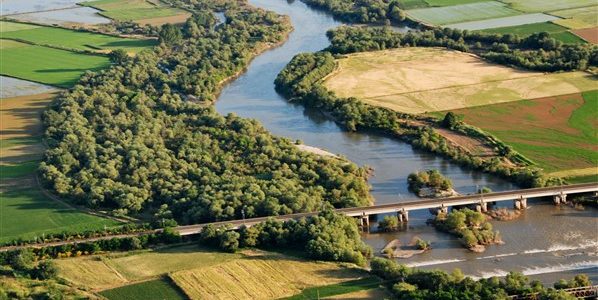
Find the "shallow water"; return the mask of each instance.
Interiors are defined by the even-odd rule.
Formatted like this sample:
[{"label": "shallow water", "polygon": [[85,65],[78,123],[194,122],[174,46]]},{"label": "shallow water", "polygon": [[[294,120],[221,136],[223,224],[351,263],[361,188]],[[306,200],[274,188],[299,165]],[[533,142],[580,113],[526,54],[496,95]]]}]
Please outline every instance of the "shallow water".
[{"label": "shallow water", "polygon": [[[370,182],[377,204],[415,198],[407,189],[406,177],[413,171],[433,168],[438,169],[452,180],[457,191],[464,194],[475,192],[477,186],[487,186],[496,191],[514,189],[514,185],[488,174],[462,168],[451,162],[424,152],[415,150],[409,145],[387,137],[368,133],[351,133],[345,131],[320,113],[288,102],[274,91],[273,81],[278,73],[296,53],[317,51],[326,47],[329,43],[325,35],[326,31],[342,24],[325,13],[311,9],[299,1],[261,0],[249,0],[252,5],[290,16],[295,28],[286,43],[257,57],[249,66],[247,72],[223,89],[215,108],[222,114],[233,113],[245,117],[257,119],[273,134],[301,140],[308,145],[315,146],[346,157],[358,164],[371,166],[375,170]],[[542,279],[545,273],[548,280],[560,271],[566,271],[563,276],[580,269],[597,277],[598,266],[596,230],[598,226],[596,210],[575,211],[568,208],[560,209],[546,202],[532,202],[532,206],[520,219],[509,222],[493,222],[495,229],[500,231],[506,244],[501,246],[490,246],[484,254],[476,254],[462,248],[454,237],[436,231],[424,223],[431,215],[426,211],[411,212],[409,228],[403,232],[388,234],[364,234],[363,239],[379,252],[386,243],[396,238],[407,243],[415,235],[432,242],[433,251],[400,262],[424,268],[439,268],[449,270],[459,266],[466,274],[479,277],[504,274],[505,270],[518,270]],[[394,28],[403,32],[409,28]]]}]

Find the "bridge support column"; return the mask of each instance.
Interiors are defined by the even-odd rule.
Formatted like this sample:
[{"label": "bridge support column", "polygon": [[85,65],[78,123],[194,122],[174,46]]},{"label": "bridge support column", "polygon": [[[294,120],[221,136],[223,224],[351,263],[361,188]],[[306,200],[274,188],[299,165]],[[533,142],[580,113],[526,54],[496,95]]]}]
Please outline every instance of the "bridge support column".
[{"label": "bridge support column", "polygon": [[442,214],[448,214],[448,207],[446,207],[443,205],[437,210],[438,214],[444,213]]},{"label": "bridge support column", "polygon": [[567,203],[567,195],[565,194],[559,194],[561,195],[556,195],[553,197],[553,201],[556,205],[563,204]]},{"label": "bridge support column", "polygon": [[522,210],[527,208],[527,199],[525,198],[521,198],[514,201],[514,208],[517,210]]},{"label": "bridge support column", "polygon": [[476,211],[481,212],[487,212],[488,210],[488,206],[486,202],[481,202],[475,206],[476,210]]},{"label": "bridge support column", "polygon": [[369,232],[370,225],[369,216],[364,213],[363,215],[359,217],[359,225],[362,229],[364,231]]},{"label": "bridge support column", "polygon": [[408,222],[409,218],[409,212],[404,209],[398,212],[397,211],[397,215],[399,222]]}]

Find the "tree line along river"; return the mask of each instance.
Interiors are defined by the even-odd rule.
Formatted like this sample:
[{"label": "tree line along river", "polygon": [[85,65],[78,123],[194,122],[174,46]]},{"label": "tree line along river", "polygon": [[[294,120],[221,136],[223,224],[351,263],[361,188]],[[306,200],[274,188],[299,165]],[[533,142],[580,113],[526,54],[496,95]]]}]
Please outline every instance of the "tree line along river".
[{"label": "tree line along river", "polygon": [[[308,145],[315,146],[346,157],[360,165],[368,165],[374,169],[374,176],[369,180],[376,203],[388,203],[416,197],[407,188],[407,175],[415,170],[438,169],[452,180],[457,191],[463,194],[475,192],[476,187],[486,186],[495,191],[514,189],[514,185],[491,175],[463,168],[445,159],[414,149],[409,145],[394,139],[371,133],[347,132],[321,113],[289,102],[274,91],[274,80],[276,76],[295,54],[306,52],[314,52],[324,48],[329,44],[325,31],[343,24],[324,12],[310,8],[300,1],[262,0],[249,0],[251,5],[290,16],[294,29],[285,44],[257,56],[249,66],[246,72],[223,89],[216,104],[216,110],[222,114],[234,113],[240,116],[259,120],[273,134],[301,140]],[[412,214],[406,231],[395,233],[371,233],[363,235],[363,239],[378,252],[390,241],[396,238],[407,244],[415,235],[432,242],[432,252],[399,261],[412,266],[450,270],[459,266],[465,274],[480,277],[502,275],[511,270],[521,271],[547,282],[581,272],[588,274],[595,282],[598,278],[597,240],[594,233],[598,225],[595,210],[576,211],[570,208],[558,208],[549,203],[533,201],[525,215],[516,220],[507,222],[493,222],[495,229],[501,232],[505,245],[489,247],[485,253],[475,254],[463,249],[453,237],[436,231],[424,223],[430,216],[427,211],[419,211]],[[406,31],[410,29],[396,27],[397,31]]]}]

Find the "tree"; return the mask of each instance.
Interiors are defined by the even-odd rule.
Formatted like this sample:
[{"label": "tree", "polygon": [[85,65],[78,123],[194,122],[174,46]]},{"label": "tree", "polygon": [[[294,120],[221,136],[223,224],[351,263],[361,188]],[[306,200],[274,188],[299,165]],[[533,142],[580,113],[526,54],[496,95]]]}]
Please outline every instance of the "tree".
[{"label": "tree", "polygon": [[462,123],[462,116],[459,116],[452,112],[447,112],[442,122],[442,126],[443,126],[450,129],[454,129],[454,128]]},{"label": "tree", "polygon": [[379,222],[378,227],[379,230],[387,232],[394,231],[398,230],[399,226],[398,216],[391,215],[393,216],[384,216],[383,220]]},{"label": "tree", "polygon": [[58,270],[53,262],[49,260],[44,260],[37,265],[32,272],[32,277],[33,277],[40,280],[45,280],[53,278],[57,276],[58,272]]},{"label": "tree", "polygon": [[168,45],[172,45],[177,43],[181,41],[183,37],[181,29],[177,26],[169,23],[162,25],[161,29],[159,33],[159,38],[160,42],[165,44]]},{"label": "tree", "polygon": [[116,49],[114,50],[112,50],[109,55],[110,61],[114,64],[122,64],[127,61],[129,60],[129,56],[125,49]]},{"label": "tree", "polygon": [[220,238],[219,245],[222,250],[233,253],[237,251],[239,247],[239,239],[240,235],[236,232],[231,230],[229,231],[225,231],[224,234],[220,235]]}]

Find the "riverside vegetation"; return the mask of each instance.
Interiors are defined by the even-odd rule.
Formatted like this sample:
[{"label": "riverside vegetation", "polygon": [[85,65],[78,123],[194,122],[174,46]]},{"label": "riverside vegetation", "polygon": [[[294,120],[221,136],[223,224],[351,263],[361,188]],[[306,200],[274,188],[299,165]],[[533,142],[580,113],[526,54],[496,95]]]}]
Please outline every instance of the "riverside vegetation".
[{"label": "riverside vegetation", "polygon": [[[47,185],[59,195],[90,207],[111,209],[117,214],[150,213],[157,219],[175,220],[183,224],[261,216],[267,216],[317,210],[326,202],[338,207],[369,205],[371,201],[365,170],[349,162],[321,157],[298,150],[289,140],[272,136],[257,122],[232,115],[221,116],[210,106],[224,81],[240,73],[255,54],[281,42],[291,29],[288,18],[232,1],[176,1],[177,6],[196,12],[183,26],[163,25],[159,33],[160,43],[153,51],[143,51],[132,58],[122,57],[108,70],[85,75],[73,89],[60,95],[45,114],[46,140],[49,147],[40,168],[43,178]],[[226,9],[227,22],[214,29],[215,17],[205,10],[219,11]]]},{"label": "riverside vegetation", "polygon": [[435,197],[440,196],[450,196],[455,193],[452,187],[452,181],[444,176],[437,170],[426,170],[428,171],[423,171],[412,173],[408,176],[408,185],[409,189],[415,192],[418,196],[422,197],[431,196]]},{"label": "riverside vegetation", "polygon": [[483,252],[486,245],[502,243],[499,232],[494,232],[493,229],[492,224],[486,221],[486,216],[482,213],[471,210],[467,208],[457,210],[452,210],[449,214],[439,213],[432,222],[437,229],[456,235],[464,246],[474,252]]},{"label": "riverside vegetation", "polygon": [[[386,28],[345,27],[330,30],[327,34],[332,44],[322,52],[297,54],[279,74],[275,82],[277,90],[292,100],[328,113],[337,121],[352,131],[366,129],[380,131],[399,138],[410,143],[415,147],[440,154],[462,164],[508,178],[523,187],[545,186],[563,182],[558,178],[545,176],[532,162],[492,136],[474,127],[467,125],[450,115],[446,116],[449,120],[440,120],[428,117],[397,112],[386,108],[369,105],[355,98],[342,98],[337,96],[322,85],[321,80],[335,70],[334,55],[365,51],[414,46],[425,47],[445,47],[461,51],[476,53],[484,58],[497,63],[513,65],[540,71],[557,71],[580,70],[598,66],[598,47],[589,45],[565,45],[542,33],[534,34],[522,39],[515,35],[464,31],[445,28],[418,32],[398,33]],[[433,127],[443,127],[480,140],[495,150],[496,155],[489,157],[479,157],[451,144],[445,138],[435,131]]]}]

